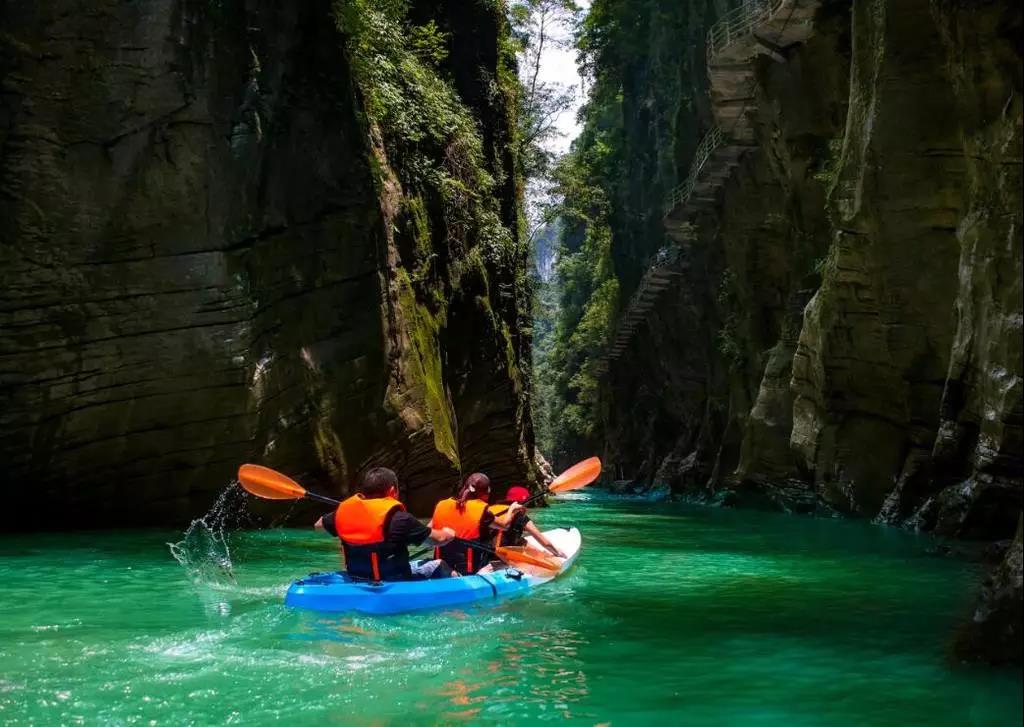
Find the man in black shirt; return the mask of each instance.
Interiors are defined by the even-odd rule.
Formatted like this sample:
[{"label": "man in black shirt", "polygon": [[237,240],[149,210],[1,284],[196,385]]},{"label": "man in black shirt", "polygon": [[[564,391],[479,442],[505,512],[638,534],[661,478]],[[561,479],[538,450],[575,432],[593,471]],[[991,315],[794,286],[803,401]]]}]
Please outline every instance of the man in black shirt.
[{"label": "man in black shirt", "polygon": [[325,531],[341,540],[348,574],[358,580],[404,580],[428,577],[445,577],[451,575],[450,569],[440,561],[419,564],[414,574],[411,566],[407,548],[426,543],[444,545],[456,534],[449,528],[433,529],[422,524],[408,512],[398,499],[398,481],[394,472],[385,468],[374,468],[364,475],[357,494],[340,503],[336,511],[324,515],[313,525],[316,529]]}]

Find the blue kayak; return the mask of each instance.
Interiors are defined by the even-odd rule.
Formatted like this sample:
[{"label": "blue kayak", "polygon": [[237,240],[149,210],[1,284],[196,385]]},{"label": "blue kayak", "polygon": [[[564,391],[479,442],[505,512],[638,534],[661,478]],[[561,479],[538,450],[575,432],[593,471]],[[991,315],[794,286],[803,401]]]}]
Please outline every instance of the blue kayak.
[{"label": "blue kayak", "polygon": [[[486,599],[492,599],[524,593],[566,572],[575,561],[581,547],[581,537],[577,528],[546,531],[545,535],[553,544],[567,554],[557,574],[528,567],[499,569],[490,573],[432,580],[373,583],[352,580],[344,573],[315,573],[291,584],[285,598],[285,605],[323,612],[358,612],[381,615],[455,606]],[[536,546],[529,537],[527,542]]]}]

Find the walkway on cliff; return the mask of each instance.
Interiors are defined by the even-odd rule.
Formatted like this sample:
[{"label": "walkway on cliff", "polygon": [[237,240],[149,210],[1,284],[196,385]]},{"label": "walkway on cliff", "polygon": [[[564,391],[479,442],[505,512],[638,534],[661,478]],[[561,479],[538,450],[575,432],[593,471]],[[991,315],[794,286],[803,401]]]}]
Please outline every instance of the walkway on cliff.
[{"label": "walkway on cliff", "polygon": [[755,61],[758,56],[767,56],[778,62],[786,62],[785,50],[806,41],[813,33],[813,18],[821,0],[749,0],[719,19],[707,33],[706,51],[711,101],[715,124],[705,135],[696,149],[687,178],[669,194],[664,207],[664,224],[667,235],[678,244],[663,249],[654,255],[620,320],[606,355],[596,363],[596,372],[602,376],[628,346],[638,326],[645,320],[660,296],[686,268],[683,246],[696,236],[699,215],[713,210],[718,201],[718,194],[740,164],[742,157],[757,146],[753,117],[757,111]]}]

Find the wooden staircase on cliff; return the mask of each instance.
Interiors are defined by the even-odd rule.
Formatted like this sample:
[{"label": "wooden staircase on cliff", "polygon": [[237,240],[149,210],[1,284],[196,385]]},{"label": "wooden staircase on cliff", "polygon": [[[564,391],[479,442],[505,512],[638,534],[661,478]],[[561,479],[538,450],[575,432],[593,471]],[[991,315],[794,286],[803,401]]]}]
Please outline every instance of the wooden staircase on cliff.
[{"label": "wooden staircase on cliff", "polygon": [[[756,146],[753,118],[757,111],[756,86],[754,63],[758,56],[767,56],[778,62],[785,62],[787,49],[810,38],[813,33],[813,18],[821,0],[747,0],[717,21],[708,32],[706,47],[711,103],[716,125],[703,137],[696,150],[686,179],[669,194],[664,207],[664,225],[669,238],[682,245],[695,237],[696,219],[701,213],[711,211],[718,202],[718,196],[745,154]],[[647,317],[660,295],[686,267],[681,246],[670,246],[656,253],[619,321],[611,344],[603,357],[596,362],[595,371],[600,377],[628,346],[636,329]]]}]

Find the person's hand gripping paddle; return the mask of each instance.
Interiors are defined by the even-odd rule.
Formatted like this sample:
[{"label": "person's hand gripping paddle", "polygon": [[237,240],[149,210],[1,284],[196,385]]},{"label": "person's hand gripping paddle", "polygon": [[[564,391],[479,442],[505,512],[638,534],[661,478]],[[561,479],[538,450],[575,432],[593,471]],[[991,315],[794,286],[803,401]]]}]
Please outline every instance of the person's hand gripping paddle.
[{"label": "person's hand gripping paddle", "polygon": [[[284,474],[263,466],[251,464],[244,464],[239,468],[238,475],[239,484],[248,492],[263,499],[278,500],[288,500],[307,499],[335,506],[341,504],[338,500],[309,491]],[[508,563],[518,562],[557,572],[560,568],[559,564],[548,558],[540,557],[508,548],[493,549],[479,543],[455,537],[454,541],[488,553]]]}]

